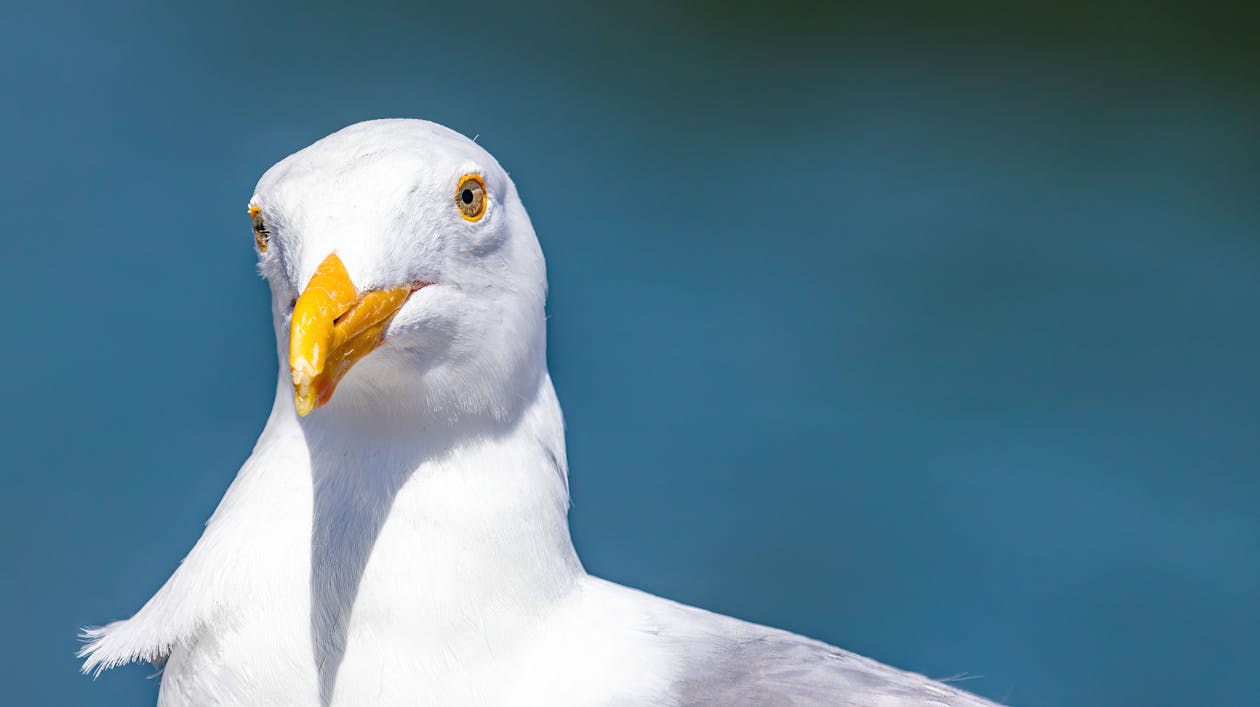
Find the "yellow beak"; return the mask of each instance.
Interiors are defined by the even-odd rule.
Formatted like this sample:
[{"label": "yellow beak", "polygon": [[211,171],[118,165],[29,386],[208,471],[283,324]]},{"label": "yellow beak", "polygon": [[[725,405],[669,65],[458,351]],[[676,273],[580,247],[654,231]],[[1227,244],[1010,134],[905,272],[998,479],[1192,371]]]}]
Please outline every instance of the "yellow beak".
[{"label": "yellow beak", "polygon": [[359,293],[338,256],[331,253],[320,265],[296,303],[291,321],[290,362],[296,409],[302,417],[330,401],[337,384],[356,362],[381,345],[385,331],[399,310],[418,286],[410,286]]}]

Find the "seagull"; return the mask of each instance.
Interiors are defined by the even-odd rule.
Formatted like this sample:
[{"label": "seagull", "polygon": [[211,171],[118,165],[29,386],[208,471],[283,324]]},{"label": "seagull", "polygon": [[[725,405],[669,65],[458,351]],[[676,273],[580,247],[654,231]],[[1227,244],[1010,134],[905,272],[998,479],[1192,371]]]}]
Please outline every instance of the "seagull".
[{"label": "seagull", "polygon": [[545,258],[516,187],[496,159],[472,140],[430,121],[391,118],[353,124],[281,160],[262,176],[248,205],[260,273],[269,283],[280,375],[273,407],[262,434],[191,551],[164,585],[131,618],[83,631],[82,670],[90,674],[138,660],[161,667],[158,705],[881,705],[993,705],[972,694],[805,637],[684,605],[587,575],[575,552],[567,520],[569,493],[562,412],[545,361]]}]

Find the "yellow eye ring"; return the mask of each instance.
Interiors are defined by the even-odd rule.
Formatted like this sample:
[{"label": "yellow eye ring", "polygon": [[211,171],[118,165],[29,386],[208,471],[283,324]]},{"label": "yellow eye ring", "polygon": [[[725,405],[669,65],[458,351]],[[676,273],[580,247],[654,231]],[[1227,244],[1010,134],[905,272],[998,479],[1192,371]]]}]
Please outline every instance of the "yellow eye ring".
[{"label": "yellow eye ring", "polygon": [[248,211],[252,222],[256,246],[260,252],[266,252],[268,249],[268,245],[270,234],[266,227],[261,214],[261,209],[256,205],[251,205]]},{"label": "yellow eye ring", "polygon": [[470,222],[476,222],[484,215],[489,198],[486,189],[485,182],[481,176],[474,174],[468,174],[461,178],[455,193],[455,205],[464,219]]}]

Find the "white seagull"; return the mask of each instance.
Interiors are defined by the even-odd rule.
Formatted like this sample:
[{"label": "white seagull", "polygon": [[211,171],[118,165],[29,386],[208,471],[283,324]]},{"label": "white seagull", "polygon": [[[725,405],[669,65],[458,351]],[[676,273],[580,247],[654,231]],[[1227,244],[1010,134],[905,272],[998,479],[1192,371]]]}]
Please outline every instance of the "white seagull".
[{"label": "white seagull", "polygon": [[433,122],[381,119],[352,125],[282,160],[263,175],[249,204],[260,270],[270,285],[280,372],[273,409],[260,438],[190,553],[161,589],[132,618],[85,631],[83,671],[92,673],[140,659],[162,666],[159,705],[991,705],[976,696],[804,637],[683,605],[589,576],[575,554],[567,521],[569,502],[563,419],[546,365],[544,307],[547,286],[543,254],[514,184],[495,159],[474,142]]}]

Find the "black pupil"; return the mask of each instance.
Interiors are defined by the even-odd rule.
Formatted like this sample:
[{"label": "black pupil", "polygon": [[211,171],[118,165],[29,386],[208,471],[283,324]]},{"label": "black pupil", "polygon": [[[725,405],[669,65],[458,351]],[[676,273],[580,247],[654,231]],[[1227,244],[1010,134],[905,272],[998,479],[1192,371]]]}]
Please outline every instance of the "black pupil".
[{"label": "black pupil", "polygon": [[461,193],[461,200],[466,204],[472,204],[474,196],[472,190],[468,189],[464,189]]}]

